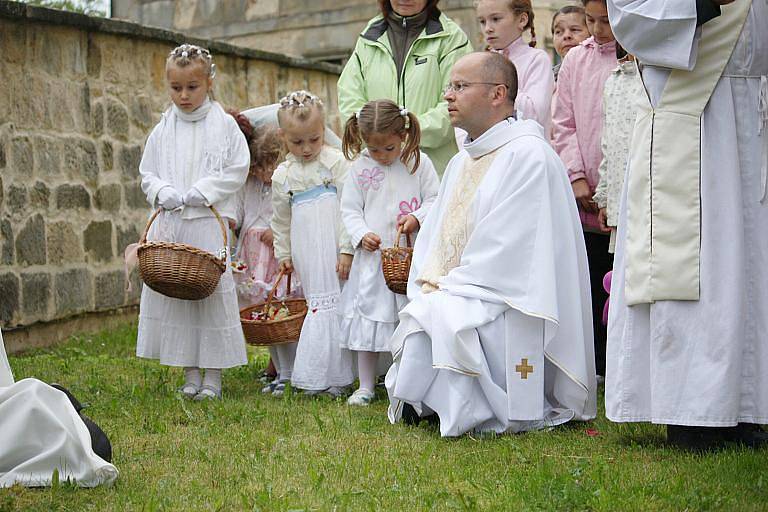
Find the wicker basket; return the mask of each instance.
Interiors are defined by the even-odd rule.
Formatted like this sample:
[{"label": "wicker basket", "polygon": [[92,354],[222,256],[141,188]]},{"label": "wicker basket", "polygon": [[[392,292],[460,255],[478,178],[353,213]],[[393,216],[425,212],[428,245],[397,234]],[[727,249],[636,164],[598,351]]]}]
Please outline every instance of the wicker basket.
[{"label": "wicker basket", "polygon": [[[158,209],[149,220],[141,238],[137,252],[141,279],[148,286],[155,291],[169,297],[188,300],[201,300],[213,293],[226,269],[226,257],[221,258],[202,250],[183,243],[156,241],[147,241],[147,235],[152,224],[162,209]],[[227,231],[222,219],[214,207],[210,207],[220,225],[225,247],[227,242]]]},{"label": "wicker basket", "polygon": [[406,234],[407,247],[400,247],[399,242],[402,234],[402,225],[398,230],[393,248],[386,248],[381,250],[382,264],[382,271],[388,288],[395,293],[405,295],[407,292],[407,286],[411,263],[413,250],[411,243],[410,235]]},{"label": "wicker basket", "polygon": [[[276,281],[265,302],[244,308],[240,312],[241,324],[247,344],[263,346],[294,342],[298,340],[300,335],[302,326],[308,310],[305,298],[289,299],[279,302],[275,300],[275,294],[281,279],[286,275],[282,270],[278,275]],[[285,305],[290,312],[289,316],[281,319],[267,320],[253,320],[251,313],[265,311],[272,303]],[[291,287],[291,275],[287,273],[287,288],[286,293],[290,295]]]}]

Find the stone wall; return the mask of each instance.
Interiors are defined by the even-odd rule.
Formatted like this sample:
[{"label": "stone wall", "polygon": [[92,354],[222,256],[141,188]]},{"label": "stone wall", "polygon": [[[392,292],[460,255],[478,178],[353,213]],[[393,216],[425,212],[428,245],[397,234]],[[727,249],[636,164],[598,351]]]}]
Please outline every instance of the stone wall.
[{"label": "stone wall", "polygon": [[[320,60],[343,61],[351,52],[358,36],[368,20],[376,14],[378,9],[376,0],[130,0],[111,0],[111,16],[181,31],[203,37],[226,41],[242,46]],[[474,10],[474,0],[441,0],[439,7],[463,28],[476,48],[483,48],[483,40]],[[577,3],[576,0],[534,0],[535,22],[540,48],[546,48],[554,55],[550,30],[551,16],[556,9],[567,4]]]},{"label": "stone wall", "polygon": [[[121,257],[127,244],[137,241],[150,211],[139,185],[138,168],[144,140],[169,102],[164,86],[164,60],[170,49],[186,39],[180,34],[119,21],[98,19],[0,0],[0,132],[0,328],[13,329],[100,311],[110,311],[137,304],[139,286],[127,293]],[[211,47],[218,70],[214,92],[225,106],[241,108],[273,102],[288,90],[307,88],[325,97],[331,114],[335,112],[338,68],[207,41],[191,41]]]}]

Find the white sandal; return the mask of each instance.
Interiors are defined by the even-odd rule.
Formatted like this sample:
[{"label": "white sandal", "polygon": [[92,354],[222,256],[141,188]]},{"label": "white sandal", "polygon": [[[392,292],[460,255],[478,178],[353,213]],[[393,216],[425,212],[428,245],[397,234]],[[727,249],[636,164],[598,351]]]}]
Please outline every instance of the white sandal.
[{"label": "white sandal", "polygon": [[200,392],[200,388],[194,384],[190,383],[186,383],[177,389],[177,393],[178,392],[183,396],[188,399],[192,399]]}]

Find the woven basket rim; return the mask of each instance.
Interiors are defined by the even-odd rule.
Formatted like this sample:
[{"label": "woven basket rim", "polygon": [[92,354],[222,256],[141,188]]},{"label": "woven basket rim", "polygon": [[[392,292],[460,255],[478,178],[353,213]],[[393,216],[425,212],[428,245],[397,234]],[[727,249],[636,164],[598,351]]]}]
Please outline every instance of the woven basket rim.
[{"label": "woven basket rim", "polygon": [[268,302],[264,302],[246,307],[240,310],[241,323],[263,326],[264,325],[273,325],[297,319],[304,316],[308,313],[308,308],[306,304],[306,300],[301,298],[297,298],[293,299],[289,299],[279,302],[283,303],[288,302],[299,302],[303,303],[303,311],[289,315],[280,319],[257,320],[243,317],[243,313],[249,313],[256,309],[264,307]]}]

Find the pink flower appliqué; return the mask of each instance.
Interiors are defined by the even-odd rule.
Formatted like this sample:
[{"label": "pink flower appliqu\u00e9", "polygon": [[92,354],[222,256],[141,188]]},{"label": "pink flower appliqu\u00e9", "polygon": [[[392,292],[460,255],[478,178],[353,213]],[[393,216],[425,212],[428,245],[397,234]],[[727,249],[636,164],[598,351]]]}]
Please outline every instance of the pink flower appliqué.
[{"label": "pink flower appliqu\u00e9", "polygon": [[357,177],[359,184],[363,190],[367,190],[372,189],[378,191],[384,178],[384,173],[378,166],[371,169],[364,169]]},{"label": "pink flower appliqu\u00e9", "polygon": [[414,197],[409,201],[401,201],[399,204],[399,208],[400,212],[397,219],[399,223],[401,218],[413,213],[420,207],[420,202],[419,204],[418,198]]}]

